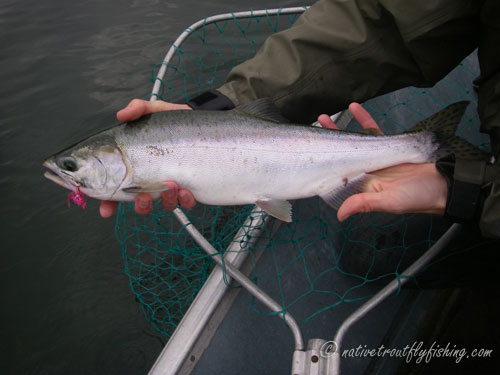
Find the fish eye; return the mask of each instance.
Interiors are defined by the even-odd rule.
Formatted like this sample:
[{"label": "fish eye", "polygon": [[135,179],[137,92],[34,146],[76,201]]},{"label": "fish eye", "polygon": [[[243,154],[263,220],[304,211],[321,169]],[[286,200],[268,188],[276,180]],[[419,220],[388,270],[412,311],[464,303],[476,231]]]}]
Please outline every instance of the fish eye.
[{"label": "fish eye", "polygon": [[61,162],[61,167],[65,170],[71,172],[78,170],[78,168],[77,163],[75,159],[71,157],[65,157]]}]

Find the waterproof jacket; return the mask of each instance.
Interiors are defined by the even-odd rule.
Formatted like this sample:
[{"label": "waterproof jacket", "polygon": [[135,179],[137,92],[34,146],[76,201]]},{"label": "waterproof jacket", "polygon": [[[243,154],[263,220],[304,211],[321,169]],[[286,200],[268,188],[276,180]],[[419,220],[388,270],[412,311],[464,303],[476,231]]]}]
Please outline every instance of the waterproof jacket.
[{"label": "waterproof jacket", "polygon": [[477,47],[481,72],[478,91],[479,99],[478,108],[482,131],[489,134],[495,160],[465,161],[457,158],[451,171],[447,210],[456,221],[476,219],[485,236],[500,237],[500,1],[494,0],[377,0],[321,0],[303,14],[291,28],[270,36],[255,57],[234,68],[230,73],[225,84],[217,90],[236,106],[263,97],[270,97],[286,117],[297,122],[313,122],[320,113],[332,113],[344,109],[353,101],[361,101],[408,86],[428,87],[433,85],[455,67]]}]

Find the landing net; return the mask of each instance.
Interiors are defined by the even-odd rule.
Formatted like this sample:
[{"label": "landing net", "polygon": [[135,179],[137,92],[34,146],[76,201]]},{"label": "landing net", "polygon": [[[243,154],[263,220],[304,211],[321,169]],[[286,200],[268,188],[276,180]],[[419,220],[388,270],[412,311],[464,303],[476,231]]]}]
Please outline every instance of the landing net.
[{"label": "landing net", "polygon": [[[303,324],[340,305],[367,299],[414,261],[440,237],[449,225],[439,218],[426,215],[397,215],[375,214],[357,215],[341,224],[336,220],[336,213],[316,197],[294,203],[294,222],[287,224],[272,220],[262,231],[260,240],[250,248],[245,247],[245,235],[234,240],[243,245],[240,251],[247,251],[254,264],[251,278]],[[130,287],[150,323],[165,337],[170,336],[215,264],[194,242],[175,218],[157,203],[149,216],[139,216],[134,213],[132,204],[119,205],[115,231],[122,250],[125,268]],[[292,26],[299,14],[279,14],[252,15],[244,19],[233,18],[213,23],[204,22],[201,28],[192,32],[182,45],[175,46],[175,54],[166,65],[167,73],[162,81],[157,76],[157,71],[164,63],[155,64],[151,80],[160,83],[159,99],[174,102],[182,102],[205,91],[222,85],[227,74],[234,66],[253,56],[268,35]],[[476,112],[477,97],[471,83],[479,74],[476,55],[472,54],[432,89],[409,88],[373,99],[364,104],[386,134],[400,133],[418,121],[460,99],[472,101],[456,133],[482,148],[488,148],[487,138],[478,133],[479,123]],[[186,214],[217,250],[226,250],[253,207],[220,207],[199,205]],[[267,314],[266,310],[252,302],[249,307],[258,313]],[[360,129],[352,121],[348,129]]]}]

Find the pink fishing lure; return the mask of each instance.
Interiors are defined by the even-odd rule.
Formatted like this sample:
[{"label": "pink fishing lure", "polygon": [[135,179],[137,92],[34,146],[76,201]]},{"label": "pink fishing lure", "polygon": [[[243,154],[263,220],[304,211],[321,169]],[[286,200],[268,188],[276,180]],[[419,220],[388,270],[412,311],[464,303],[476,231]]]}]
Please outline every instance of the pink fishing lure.
[{"label": "pink fishing lure", "polygon": [[72,202],[77,205],[82,207],[82,209],[85,209],[86,207],[86,203],[84,197],[86,196],[82,193],[81,193],[79,189],[77,190],[79,191],[75,192],[74,191],[69,194],[67,199],[68,205],[69,208]]}]

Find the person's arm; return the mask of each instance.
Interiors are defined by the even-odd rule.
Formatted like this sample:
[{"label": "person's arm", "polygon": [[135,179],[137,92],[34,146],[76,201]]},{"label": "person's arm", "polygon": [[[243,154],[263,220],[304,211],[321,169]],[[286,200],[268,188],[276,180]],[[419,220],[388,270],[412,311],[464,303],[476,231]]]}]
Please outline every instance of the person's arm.
[{"label": "person's arm", "polygon": [[500,45],[500,2],[496,0],[486,0],[482,6],[480,17],[481,23],[478,52],[481,75],[478,81],[478,91],[479,101],[478,110],[481,123],[481,131],[489,134],[490,138],[493,160],[463,160],[460,155],[455,155],[456,162],[448,170],[449,195],[446,210],[447,216],[458,221],[468,222],[473,221],[479,222],[480,229],[485,236],[494,237],[500,237],[500,55],[499,51]]},{"label": "person's arm", "polygon": [[407,86],[430,86],[443,77],[477,47],[480,2],[469,0],[435,0],[403,1],[377,0],[351,1],[322,0],[315,4],[303,14],[291,28],[270,36],[254,57],[234,68],[230,73],[225,84],[217,89],[236,106],[263,97],[270,97],[284,116],[295,122],[311,123],[321,113],[334,113],[347,107],[349,103],[362,101]]}]

